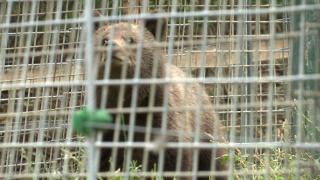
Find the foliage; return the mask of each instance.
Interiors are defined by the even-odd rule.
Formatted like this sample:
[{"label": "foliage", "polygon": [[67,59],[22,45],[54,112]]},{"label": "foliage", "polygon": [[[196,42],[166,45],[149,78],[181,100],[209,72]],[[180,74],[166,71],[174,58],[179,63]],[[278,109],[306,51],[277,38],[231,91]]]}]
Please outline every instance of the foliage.
[{"label": "foliage", "polygon": [[[311,153],[307,151],[296,151],[292,149],[276,148],[271,150],[267,150],[262,153],[257,152],[252,155],[244,154],[243,155],[241,151],[237,151],[235,158],[235,169],[242,172],[251,172],[250,178],[256,180],[265,179],[266,174],[256,174],[252,172],[260,171],[270,169],[269,179],[279,180],[286,179],[295,179],[297,172],[300,171],[300,179],[320,179],[320,159],[314,159]],[[240,175],[235,175],[235,179],[242,179],[245,177]]]}]

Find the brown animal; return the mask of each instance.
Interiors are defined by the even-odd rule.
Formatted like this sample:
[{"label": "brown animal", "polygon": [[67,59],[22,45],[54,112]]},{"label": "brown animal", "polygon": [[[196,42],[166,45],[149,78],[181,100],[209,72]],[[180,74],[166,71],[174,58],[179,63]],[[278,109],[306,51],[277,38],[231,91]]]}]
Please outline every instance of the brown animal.
[{"label": "brown animal", "polygon": [[[108,94],[104,108],[117,108],[150,107],[168,107],[167,115],[164,117],[162,110],[155,112],[134,112],[135,117],[130,117],[130,113],[121,113],[114,115],[115,121],[115,126],[128,125],[135,119],[134,127],[144,127],[146,132],[149,127],[161,129],[164,125],[167,130],[166,134],[156,133],[160,131],[152,130],[147,133],[139,132],[134,132],[134,142],[157,141],[163,140],[166,142],[194,142],[198,118],[200,142],[222,142],[222,134],[221,125],[214,111],[208,95],[198,83],[169,83],[167,84],[148,84],[138,85],[136,104],[132,104],[134,89],[132,85],[127,85],[122,87],[113,85],[108,87]],[[96,62],[98,70],[97,79],[104,79],[105,63],[110,63],[110,79],[133,79],[136,75],[139,79],[160,78],[167,78],[183,79],[187,77],[181,69],[174,65],[167,63],[158,42],[155,40],[156,30],[162,26],[157,19],[150,19],[145,22],[146,27],[141,28],[141,24],[126,23],[126,22],[107,25],[100,28],[96,31],[95,42],[96,47],[106,46],[107,47],[112,46],[112,50],[96,51]],[[178,148],[165,148],[163,171],[192,171],[193,165],[193,156],[195,148],[180,148],[181,152],[178,153]],[[111,170],[119,169],[123,170],[126,159],[126,151],[122,148],[114,148],[113,154],[115,158],[112,159],[112,149],[102,149],[100,168],[101,171],[110,170],[110,164],[114,165]],[[216,158],[221,157],[226,151],[222,149],[200,149],[199,154],[198,171],[224,170],[225,166],[214,158],[211,162],[213,151]],[[149,151],[142,148],[132,148],[132,160],[137,161],[137,164],[143,164],[143,161],[147,159],[145,170],[152,170],[158,163],[159,156],[157,152]],[[108,131],[104,137],[104,141],[127,141],[129,137],[128,132]],[[101,108],[102,87],[97,88],[97,106]],[[216,162],[216,168],[211,167],[212,162]],[[178,154],[182,154],[182,158],[177,162],[178,158]],[[202,106],[199,112],[197,117],[197,107]],[[111,62],[108,62],[108,54],[111,58]],[[188,176],[181,179],[190,179]],[[166,118],[168,123],[163,123]],[[139,48],[141,51],[141,57],[139,54]],[[217,130],[214,134],[214,129]]]}]

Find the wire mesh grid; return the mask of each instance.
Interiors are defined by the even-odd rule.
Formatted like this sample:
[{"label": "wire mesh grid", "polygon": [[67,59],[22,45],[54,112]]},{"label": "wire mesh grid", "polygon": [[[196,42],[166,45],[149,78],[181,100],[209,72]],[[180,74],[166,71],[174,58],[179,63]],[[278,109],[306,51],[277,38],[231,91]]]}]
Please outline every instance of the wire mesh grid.
[{"label": "wire mesh grid", "polygon": [[[319,48],[320,24],[320,2],[316,0],[295,1],[283,0],[249,0],[245,1],[195,0],[166,1],[162,0],[113,0],[80,1],[74,0],[29,0],[23,1],[9,0],[0,2],[0,58],[0,178],[12,179],[21,178],[75,178],[142,179],[148,177],[152,179],[168,178],[197,179],[201,178],[270,179],[320,179],[319,144],[319,98],[320,60]],[[86,128],[101,129],[87,138],[73,133],[71,122],[73,113],[86,105],[91,109],[99,108],[106,109],[113,115],[114,122]],[[128,65],[121,64],[118,68],[113,63],[123,56]],[[169,69],[166,75],[157,74],[163,63]],[[147,47],[153,47],[152,57],[146,57]],[[155,20],[162,22],[150,28],[147,23]],[[201,126],[212,126],[212,130],[205,131]],[[156,40],[148,38],[153,29]],[[202,140],[203,134],[209,137],[210,141]],[[203,118],[203,112],[214,117]],[[210,155],[204,155],[204,149],[209,149]],[[120,22],[126,25],[119,28],[116,24]],[[206,92],[212,103],[206,102]],[[147,97],[147,104],[142,103],[143,97]],[[210,165],[202,169],[205,163]]]}]

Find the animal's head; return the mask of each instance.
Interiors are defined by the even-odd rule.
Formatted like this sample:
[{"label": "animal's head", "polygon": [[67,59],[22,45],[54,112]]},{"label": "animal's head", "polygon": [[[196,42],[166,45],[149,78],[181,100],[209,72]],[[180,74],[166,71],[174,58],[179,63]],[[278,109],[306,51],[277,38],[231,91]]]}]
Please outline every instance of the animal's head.
[{"label": "animal's head", "polygon": [[[157,42],[155,37],[158,37],[157,39],[161,39],[163,37],[165,22],[163,19],[148,19],[143,22],[133,23],[126,22],[105,24],[105,25],[97,29],[95,36],[95,43],[96,51],[98,56],[97,60],[102,64],[106,63],[110,58],[112,67],[119,67],[125,64],[129,66],[135,66],[137,62],[139,57],[142,63],[151,63],[156,49],[158,50],[161,47],[156,47],[158,43]],[[137,55],[141,52],[141,56]]]}]

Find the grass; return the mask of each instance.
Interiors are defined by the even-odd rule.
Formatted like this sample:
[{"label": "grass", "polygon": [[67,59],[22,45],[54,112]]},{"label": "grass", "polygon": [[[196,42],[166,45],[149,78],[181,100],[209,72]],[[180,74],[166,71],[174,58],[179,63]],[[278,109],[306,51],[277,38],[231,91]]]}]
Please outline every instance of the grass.
[{"label": "grass", "polygon": [[[297,171],[300,170],[300,179],[307,179],[305,180],[314,179],[320,179],[320,159],[315,159],[311,152],[303,151],[297,151],[293,149],[276,148],[269,151],[266,151],[262,153],[257,152],[250,156],[246,154],[242,154],[242,151],[237,151],[235,157],[235,169],[246,172],[253,172],[265,170],[270,169],[269,179],[277,180],[288,179],[295,179]],[[266,174],[254,174],[249,178],[255,180],[266,179]],[[243,179],[245,176],[235,175],[234,178],[237,179]]]},{"label": "grass", "polygon": [[[247,178],[256,180],[269,179],[275,180],[294,179],[299,175],[299,179],[306,180],[313,179],[320,180],[320,152],[313,151],[309,149],[279,148],[269,149],[257,149],[250,154],[246,153],[243,149],[235,149],[233,159],[233,168],[236,173],[233,176],[234,179],[242,179]],[[290,126],[284,120],[282,127],[278,128],[284,132],[283,142],[290,142],[288,135]],[[305,121],[304,123],[304,127],[308,127],[312,126],[319,133],[319,127],[304,114],[303,117]],[[141,172],[142,166],[133,161],[130,167],[130,172],[137,173]],[[227,153],[222,158],[226,165],[231,159]],[[242,172],[250,174],[246,176],[242,175],[237,175],[237,172]],[[138,176],[133,176],[132,180],[144,179]],[[115,179],[109,179],[112,180],[120,180],[124,179],[120,177]],[[269,174],[262,173],[264,170],[268,170]]]},{"label": "grass", "polygon": [[[251,153],[246,153],[244,149],[236,148],[232,158],[230,158],[228,153],[222,157],[223,161],[228,165],[229,161],[232,160],[233,169],[235,173],[233,175],[233,179],[243,179],[247,178],[257,180],[265,179],[280,180],[286,179],[290,180],[299,175],[299,179],[306,180],[313,179],[320,180],[320,151],[304,148],[305,149],[285,148],[263,149],[256,149]],[[64,159],[68,159],[68,167],[67,172],[74,173],[85,173],[86,169],[86,155],[85,148],[59,148],[59,153],[58,157],[63,159],[58,160],[50,159],[46,159],[48,154],[42,156],[44,164],[41,167],[41,173],[48,173],[61,174],[63,170]],[[316,134],[320,133],[319,126],[312,121],[308,114],[302,114],[303,120],[303,133],[306,139],[306,142],[312,142]],[[33,172],[35,165],[35,151],[30,154],[30,150],[21,148],[19,154],[25,165],[24,172]],[[142,170],[142,166],[135,161],[131,161],[129,171],[135,175],[130,177],[130,180],[137,180],[144,178],[138,175]],[[290,126],[285,120],[283,124],[279,129],[284,132],[283,142],[290,142],[290,139],[288,135]],[[107,180],[123,180],[123,177],[108,177]],[[50,149],[50,148],[42,152],[53,152],[56,148]],[[265,170],[269,169],[270,174],[260,174]],[[118,169],[114,173],[120,173],[122,169]],[[52,164],[54,161],[56,164],[54,170]],[[248,175],[239,174],[238,172],[243,173],[247,173]],[[83,141],[84,139],[80,137],[79,141]],[[153,171],[156,171],[156,165]],[[151,177],[152,179],[156,179],[156,177]],[[313,131],[310,130],[312,126]]]},{"label": "grass", "polygon": [[[266,179],[266,174],[258,173],[269,168],[270,172],[268,178],[274,180],[295,179],[298,168],[300,169],[300,174],[299,179],[303,180],[307,180],[311,179],[320,180],[320,159],[315,159],[312,153],[303,151],[301,152],[297,152],[292,149],[287,149],[276,148],[274,149],[263,153],[255,152],[252,156],[242,153],[238,148],[235,152],[234,161],[234,166],[235,172],[245,172],[250,174],[246,176],[242,175],[233,175],[233,179],[243,179],[247,178],[255,180],[259,180]],[[142,172],[142,166],[136,163],[136,161],[132,161],[129,172],[136,174],[128,179],[133,180],[139,180],[144,178],[139,176],[139,173]],[[123,177],[109,177],[108,180],[123,180]],[[223,157],[226,162],[231,159],[229,159],[228,154]],[[119,173],[122,171],[119,169],[114,173]],[[156,179],[156,177],[151,177],[151,179]]]}]

